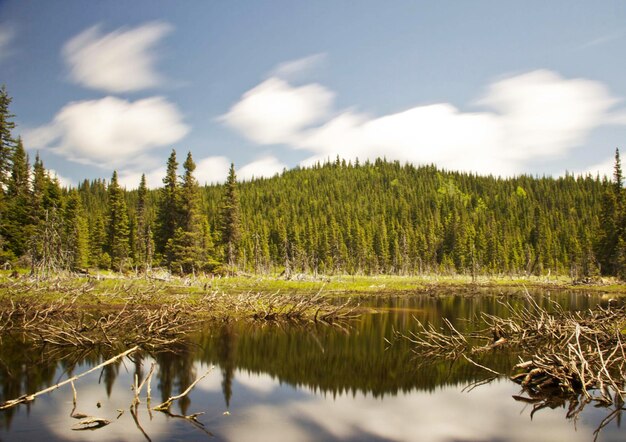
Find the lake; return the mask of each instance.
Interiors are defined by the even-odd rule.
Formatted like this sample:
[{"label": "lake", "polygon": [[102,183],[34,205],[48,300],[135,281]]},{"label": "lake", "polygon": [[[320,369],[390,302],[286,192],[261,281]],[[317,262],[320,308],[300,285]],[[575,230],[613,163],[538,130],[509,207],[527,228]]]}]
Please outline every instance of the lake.
[{"label": "lake", "polygon": [[[474,330],[481,326],[477,316],[482,311],[503,316],[507,314],[506,300],[519,307],[527,302],[521,294],[489,291],[471,296],[459,295],[431,296],[427,294],[369,297],[357,299],[369,312],[352,321],[335,325],[300,326],[289,324],[253,323],[248,321],[215,323],[206,326],[174,353],[140,354],[76,380],[77,401],[76,412],[108,419],[113,423],[97,430],[72,431],[78,420],[70,417],[73,408],[72,389],[68,385],[38,398],[34,402],[0,412],[0,441],[25,440],[114,440],[193,441],[207,439],[238,441],[316,441],[323,440],[372,441],[462,441],[593,440],[594,431],[611,410],[586,406],[576,419],[567,417],[569,403],[557,401],[531,415],[534,405],[513,398],[521,393],[518,385],[503,377],[471,389],[472,384],[492,377],[492,373],[464,361],[427,361],[412,353],[409,341],[394,339],[394,330],[406,333],[417,328],[415,318],[438,325],[447,317],[459,330]],[[85,354],[72,349],[43,348],[4,335],[0,344],[0,402],[37,391],[103,362],[102,356],[93,351]],[[171,414],[186,415],[203,412],[197,419],[204,427],[184,418],[147,410],[144,386],[136,416],[130,412],[135,374],[140,381],[145,378],[153,361],[158,364],[151,385],[153,406],[184,389],[198,377],[214,367],[189,395],[173,403]],[[608,300],[599,295],[542,292],[533,294],[538,303],[547,307],[554,300],[570,311],[590,308],[598,304],[607,305]],[[519,360],[514,353],[501,348],[480,356],[480,363],[504,374]],[[626,431],[619,426],[619,419],[613,419],[600,433],[598,441],[626,440]]]}]

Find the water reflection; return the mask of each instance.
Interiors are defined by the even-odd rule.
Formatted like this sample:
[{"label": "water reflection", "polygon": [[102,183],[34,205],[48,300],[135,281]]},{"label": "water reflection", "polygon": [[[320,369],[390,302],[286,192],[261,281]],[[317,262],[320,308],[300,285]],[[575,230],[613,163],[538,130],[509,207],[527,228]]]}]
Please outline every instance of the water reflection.
[{"label": "water reflection", "polygon": [[[77,382],[79,411],[113,420],[110,426],[87,434],[71,431],[71,389],[64,388],[24,406],[0,413],[0,439],[32,440],[44,437],[51,440],[146,440],[127,410],[133,398],[130,389],[135,375],[142,380],[154,359],[158,366],[153,383],[153,401],[163,401],[182,390],[211,365],[217,368],[184,399],[174,404],[173,412],[184,414],[207,412],[201,419],[212,433],[223,440],[501,440],[556,439],[587,440],[606,413],[595,409],[585,410],[576,428],[564,418],[566,411],[563,407],[536,413],[531,426],[527,407],[510,399],[519,392],[515,384],[502,380],[464,394],[461,390],[468,384],[489,376],[484,370],[464,362],[429,362],[416,359],[405,341],[392,342],[393,330],[406,332],[416,326],[413,317],[439,325],[445,316],[458,328],[468,330],[481,326],[478,316],[482,311],[503,316],[507,311],[499,294],[474,297],[452,296],[404,296],[362,299],[374,312],[342,327],[304,327],[281,325],[260,326],[243,322],[224,323],[201,329],[188,345],[176,349],[176,353],[138,354],[133,360],[114,364]],[[0,348],[0,401],[45,388],[66,375],[81,372],[109,355],[37,347],[14,336],[4,336]],[[156,412],[150,416],[144,402],[138,409],[137,419],[152,440],[196,440],[207,436],[186,422]],[[586,309],[604,301],[597,296],[543,294],[535,299],[546,307],[554,298],[567,309]],[[499,351],[484,355],[480,362],[505,373],[516,360],[513,354]],[[612,423],[600,440],[617,440],[625,435]],[[525,299],[507,297],[512,303],[522,305]],[[126,411],[117,421],[117,409]]]}]

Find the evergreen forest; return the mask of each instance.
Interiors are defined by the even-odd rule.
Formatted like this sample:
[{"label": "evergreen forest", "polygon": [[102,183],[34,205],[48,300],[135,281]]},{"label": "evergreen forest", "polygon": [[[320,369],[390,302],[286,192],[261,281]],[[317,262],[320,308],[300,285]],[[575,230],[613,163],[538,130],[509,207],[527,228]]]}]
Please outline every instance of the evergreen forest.
[{"label": "evergreen forest", "polygon": [[176,150],[171,150],[162,187],[148,190],[144,176],[133,191],[121,188],[115,170],[110,179],[83,180],[76,188],[65,188],[47,170],[37,154],[32,165],[22,140],[18,137],[10,109],[11,97],[3,86],[0,92],[0,261],[7,268],[24,267],[36,273],[66,269],[83,272],[95,269],[144,272],[159,266],[180,274],[246,272],[280,274],[289,277],[297,273],[320,274],[409,274],[432,273],[484,275],[533,275],[560,274],[579,279],[602,275],[626,276],[626,203],[619,151],[615,155],[614,177],[585,176],[537,177],[524,175],[506,178],[442,170],[433,165],[417,166],[378,159],[374,161],[348,162],[340,158],[306,168],[296,168],[272,177],[239,182],[232,164],[225,184],[200,186],[194,174],[195,164],[190,152],[180,165]]}]

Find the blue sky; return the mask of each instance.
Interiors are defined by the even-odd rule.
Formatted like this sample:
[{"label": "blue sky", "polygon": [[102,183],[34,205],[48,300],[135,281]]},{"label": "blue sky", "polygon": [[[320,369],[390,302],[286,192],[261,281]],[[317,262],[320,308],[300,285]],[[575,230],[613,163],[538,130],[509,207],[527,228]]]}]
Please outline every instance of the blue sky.
[{"label": "blue sky", "polygon": [[109,177],[116,168],[127,187],[135,187],[144,172],[152,186],[159,186],[167,156],[174,147],[182,158],[190,150],[198,165],[197,176],[201,182],[223,181],[229,162],[234,162],[241,178],[269,176],[284,169],[337,157],[371,159],[381,156],[417,164],[434,163],[440,167],[509,176],[522,173],[557,175],[610,170],[613,152],[626,138],[626,2],[540,1],[393,1],[256,1],[252,2],[164,1],[0,0],[0,82],[7,85],[20,134],[32,157],[37,150],[46,164],[66,182],[75,183],[84,178]]}]

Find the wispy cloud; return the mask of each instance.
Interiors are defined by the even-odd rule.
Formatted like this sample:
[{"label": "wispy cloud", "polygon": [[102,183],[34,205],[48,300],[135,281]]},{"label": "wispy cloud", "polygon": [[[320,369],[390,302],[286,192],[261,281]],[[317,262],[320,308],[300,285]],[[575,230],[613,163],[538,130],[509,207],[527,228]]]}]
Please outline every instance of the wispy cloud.
[{"label": "wispy cloud", "polygon": [[239,180],[251,180],[255,178],[268,178],[280,173],[288,166],[281,162],[276,158],[272,156],[264,156],[240,168],[237,173]]},{"label": "wispy cloud", "polygon": [[132,102],[113,97],[106,97],[102,99],[69,103],[58,112],[51,123],[41,127],[27,131],[24,135],[25,145],[29,148],[46,148],[75,162],[94,165],[108,169],[122,166],[127,168],[133,164],[149,167],[153,161],[147,154],[150,150],[176,142],[183,138],[189,130],[176,106],[161,97],[149,98]]},{"label": "wispy cloud", "polygon": [[581,49],[585,49],[594,47],[602,45],[613,41],[623,37],[626,34],[624,30],[618,31],[606,34],[586,42],[580,46]]},{"label": "wispy cloud", "polygon": [[309,56],[294,60],[281,63],[272,71],[271,76],[285,79],[286,80],[292,80],[298,77],[311,72],[313,70],[323,64],[327,57],[327,54],[323,53],[318,53]]},{"label": "wispy cloud", "polygon": [[0,23],[0,62],[10,56],[12,52],[11,44],[15,38],[16,34],[15,27],[11,25],[4,23]]},{"label": "wispy cloud", "polygon": [[[194,174],[200,185],[221,184],[226,181],[229,171],[231,161],[228,157],[222,156],[210,156],[194,160],[196,163],[196,169]],[[128,168],[122,168],[119,173],[119,180],[120,184],[128,189],[134,189],[139,186],[141,175],[145,173],[147,186],[152,189],[162,187],[166,171],[164,165],[150,170],[145,170],[145,164],[143,169],[141,166]],[[249,163],[237,170],[237,175],[239,180],[250,180],[256,178],[271,177],[280,172],[287,166],[274,157],[270,156],[265,156]]]},{"label": "wispy cloud", "polygon": [[245,93],[223,118],[224,122],[252,141],[262,145],[283,143],[294,149],[302,149],[311,152],[304,165],[340,156],[349,159],[373,159],[381,157],[421,164],[434,163],[441,167],[484,173],[507,175],[523,172],[526,162],[561,157],[573,148],[581,145],[592,130],[608,121],[617,122],[611,109],[617,102],[601,83],[584,79],[567,79],[551,71],[539,70],[493,82],[478,103],[486,109],[481,112],[463,112],[451,103],[419,105],[397,113],[373,117],[349,109],[331,118],[333,92],[317,84],[295,87],[281,79],[271,78]]},{"label": "wispy cloud", "polygon": [[260,144],[267,144],[286,143],[294,141],[294,136],[306,127],[319,121],[326,117],[334,96],[332,92],[317,84],[311,84],[299,87],[293,87],[283,80],[278,78],[272,77],[244,94],[239,102],[234,105],[227,114],[220,117],[221,121],[243,134],[249,139]]},{"label": "wispy cloud", "polygon": [[172,26],[162,22],[154,22],[132,29],[122,28],[110,33],[102,35],[99,25],[89,28],[73,38],[64,45],[62,53],[69,67],[71,79],[81,85],[91,88],[115,93],[136,91],[156,86],[161,83],[161,77],[155,70],[156,52],[154,46],[166,35],[172,30]]},{"label": "wispy cloud", "polygon": [[54,178],[58,179],[59,183],[62,187],[68,187],[66,188],[72,187],[75,185],[74,181],[64,176],[59,174],[56,170],[52,169],[47,169],[48,175],[52,178]]},{"label": "wispy cloud", "polygon": [[590,175],[594,176],[598,175],[601,177],[605,176],[609,178],[613,177],[614,158],[615,157],[611,156],[606,159],[580,171],[572,171],[576,175]]},{"label": "wispy cloud", "polygon": [[203,158],[196,162],[195,176],[199,183],[201,185],[225,182],[228,175],[230,165],[230,161],[227,157],[221,156],[213,156],[209,157]]},{"label": "wispy cloud", "polygon": [[118,181],[122,187],[124,187],[129,190],[138,188],[141,181],[142,174],[145,174],[146,180],[146,186],[151,189],[155,189],[163,186],[163,179],[166,174],[166,167],[159,167],[150,171],[130,169],[123,169],[119,172]]}]

